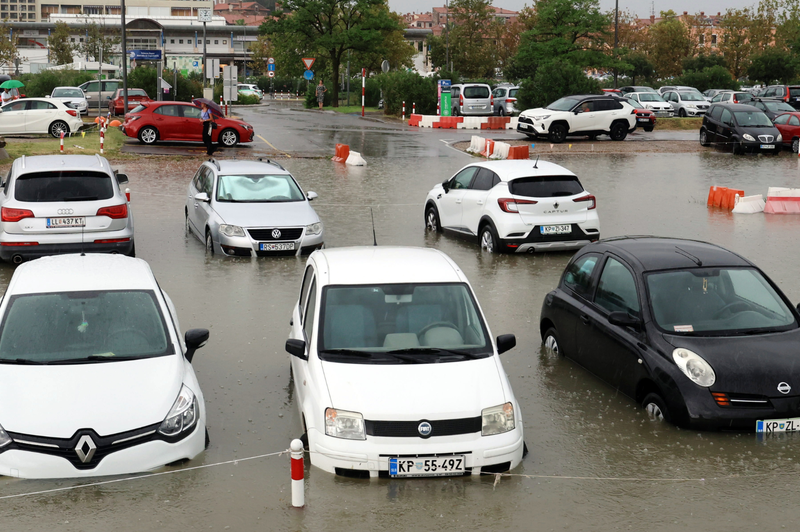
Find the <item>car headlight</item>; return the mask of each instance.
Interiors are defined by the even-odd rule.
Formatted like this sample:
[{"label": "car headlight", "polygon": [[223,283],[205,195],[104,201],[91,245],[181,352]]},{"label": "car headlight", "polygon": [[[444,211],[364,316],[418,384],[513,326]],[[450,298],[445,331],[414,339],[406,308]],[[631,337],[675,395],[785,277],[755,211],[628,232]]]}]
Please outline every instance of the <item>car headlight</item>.
[{"label": "car headlight", "polygon": [[700,386],[709,387],[715,383],[715,373],[709,364],[701,357],[695,353],[685,348],[678,348],[673,351],[673,358],[676,364],[689,379]]},{"label": "car headlight", "polygon": [[777,144],[778,143],[781,143],[783,141],[782,137],[783,136],[779,133],[776,139]]},{"label": "car headlight", "polygon": [[481,414],[482,420],[482,427],[481,432],[482,436],[501,434],[513,430],[515,427],[514,410],[512,402],[509,402],[504,404],[493,407],[483,409]]},{"label": "car headlight", "polygon": [[535,120],[544,120],[548,119],[551,115],[540,115],[538,116],[533,116],[532,118]]},{"label": "car headlight", "polygon": [[5,431],[1,425],[0,426],[0,449],[9,444],[13,441],[6,431]]},{"label": "car headlight", "polygon": [[253,127],[247,124],[240,124],[241,127],[246,130],[252,130],[253,128]]},{"label": "car headlight", "polygon": [[332,437],[355,440],[366,440],[363,416],[359,413],[330,408],[326,408],[325,413],[325,434]]},{"label": "car headlight", "polygon": [[748,141],[755,141],[755,139],[752,135],[745,133],[744,135],[743,133],[743,138]]},{"label": "car headlight", "polygon": [[175,402],[164,420],[158,429],[159,433],[168,436],[174,436],[192,428],[196,423],[199,416],[199,404],[193,392],[187,387],[184,384]]},{"label": "car headlight", "polygon": [[244,237],[245,235],[243,228],[233,225],[221,224],[219,227],[219,232],[224,235],[230,237]]},{"label": "car headlight", "polygon": [[323,228],[323,226],[322,222],[318,222],[306,226],[306,235],[317,235],[321,233]]}]

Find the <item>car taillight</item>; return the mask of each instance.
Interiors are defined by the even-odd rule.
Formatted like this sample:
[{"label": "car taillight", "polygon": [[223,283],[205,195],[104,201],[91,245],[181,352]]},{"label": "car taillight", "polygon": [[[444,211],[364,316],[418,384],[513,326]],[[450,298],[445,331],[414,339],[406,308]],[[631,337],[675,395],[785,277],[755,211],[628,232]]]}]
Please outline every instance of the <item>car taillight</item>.
[{"label": "car taillight", "polygon": [[459,95],[459,106],[463,106],[464,104],[463,95]]},{"label": "car taillight", "polygon": [[637,109],[635,108],[633,109],[631,114],[632,114],[636,115]]},{"label": "car taillight", "polygon": [[490,97],[490,104],[492,107],[494,103],[493,96],[492,94]]},{"label": "car taillight", "polygon": [[573,199],[574,202],[584,202],[588,201],[591,202],[587,210],[591,210],[596,208],[596,200],[595,196],[591,195],[587,195],[579,198]]},{"label": "car taillight", "polygon": [[25,218],[34,217],[34,215],[32,211],[25,209],[21,209],[1,207],[0,212],[0,218],[4,222],[17,222]]},{"label": "car taillight", "polygon": [[501,198],[497,200],[498,204],[502,211],[509,213],[519,213],[518,205],[525,204],[537,204],[538,202],[534,200],[523,200],[511,198]]},{"label": "car taillight", "polygon": [[127,218],[128,214],[128,209],[126,204],[117,205],[108,207],[103,207],[99,209],[96,214],[98,216],[108,216],[109,218],[116,219]]},{"label": "car taillight", "polygon": [[77,111],[73,109],[69,109],[65,111],[70,115],[74,117],[77,117]]},{"label": "car taillight", "polygon": [[509,102],[515,102],[518,100],[515,98],[507,98],[506,101]]}]

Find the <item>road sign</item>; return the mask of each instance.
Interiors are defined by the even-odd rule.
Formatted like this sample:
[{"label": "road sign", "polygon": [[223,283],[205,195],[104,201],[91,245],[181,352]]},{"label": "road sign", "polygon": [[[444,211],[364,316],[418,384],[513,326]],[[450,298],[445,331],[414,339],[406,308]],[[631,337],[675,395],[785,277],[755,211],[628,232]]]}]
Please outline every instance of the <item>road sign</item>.
[{"label": "road sign", "polygon": [[198,12],[198,22],[212,22],[212,9],[208,8],[200,8],[196,11]]},{"label": "road sign", "polygon": [[238,101],[238,67],[234,66],[223,67],[223,98],[228,101]]},{"label": "road sign", "polygon": [[273,64],[268,64],[267,67],[268,71],[273,72],[276,70],[276,66],[273,62]]},{"label": "road sign", "polygon": [[307,70],[310,70],[315,62],[315,58],[302,58],[302,61],[305,66]]},{"label": "road sign", "polygon": [[305,79],[310,81],[311,80],[314,78],[314,74],[313,71],[310,70],[306,70],[303,75]]},{"label": "road sign", "polygon": [[275,76],[275,72],[273,71],[268,71],[267,73],[268,77],[273,78]]},{"label": "road sign", "polygon": [[269,65],[270,64],[274,64],[275,63],[275,59],[273,57],[269,57],[267,61]]}]

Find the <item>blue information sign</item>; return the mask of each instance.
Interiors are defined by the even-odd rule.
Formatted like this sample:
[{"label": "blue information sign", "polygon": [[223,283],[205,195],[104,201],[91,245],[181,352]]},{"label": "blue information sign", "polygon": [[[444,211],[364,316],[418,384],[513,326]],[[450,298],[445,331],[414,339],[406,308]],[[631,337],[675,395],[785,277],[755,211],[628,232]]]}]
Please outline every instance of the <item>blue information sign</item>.
[{"label": "blue information sign", "polygon": [[276,70],[276,66],[273,62],[272,64],[268,64],[267,67],[268,71],[274,71]]},{"label": "blue information sign", "polygon": [[311,80],[314,78],[314,74],[313,71],[309,70],[306,70],[303,75],[306,80]]},{"label": "blue information sign", "polygon": [[161,50],[130,50],[129,53],[130,59],[135,60],[161,60],[162,58]]}]

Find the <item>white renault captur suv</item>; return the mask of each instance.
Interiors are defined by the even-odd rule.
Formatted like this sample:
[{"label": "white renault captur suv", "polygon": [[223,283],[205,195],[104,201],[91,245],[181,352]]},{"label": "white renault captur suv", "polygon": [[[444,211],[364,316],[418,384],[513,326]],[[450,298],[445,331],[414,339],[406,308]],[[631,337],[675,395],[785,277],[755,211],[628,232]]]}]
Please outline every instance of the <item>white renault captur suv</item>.
[{"label": "white renault captur suv", "polygon": [[605,133],[616,141],[623,141],[629,132],[633,132],[637,124],[635,109],[623,99],[609,95],[574,95],[562,98],[545,107],[525,110],[519,115],[517,131],[527,135],[531,138],[544,137],[553,143],[561,143],[569,136],[588,136],[592,138]]},{"label": "white renault captur suv", "polygon": [[498,355],[516,346],[515,335],[501,335],[494,340],[464,272],[447,256],[434,248],[374,247],[323,249],[309,255],[298,301],[292,312],[291,331],[285,347],[290,354],[295,394],[302,418],[312,465],[339,475],[363,478],[477,475],[507,471],[520,464],[525,450],[521,412]]},{"label": "white renault captur suv", "polygon": [[504,160],[475,163],[466,166],[449,179],[435,186],[427,195],[424,211],[426,227],[433,231],[447,230],[470,237],[477,237],[482,249],[489,252],[526,252],[577,249],[600,238],[600,229],[595,196],[585,191],[577,176],[567,169],[550,162],[525,160]]}]

